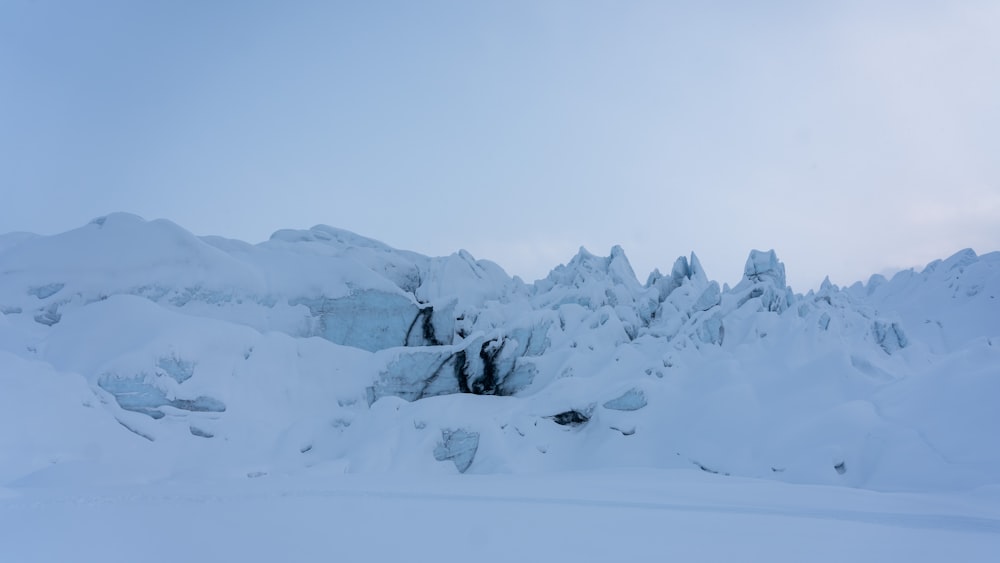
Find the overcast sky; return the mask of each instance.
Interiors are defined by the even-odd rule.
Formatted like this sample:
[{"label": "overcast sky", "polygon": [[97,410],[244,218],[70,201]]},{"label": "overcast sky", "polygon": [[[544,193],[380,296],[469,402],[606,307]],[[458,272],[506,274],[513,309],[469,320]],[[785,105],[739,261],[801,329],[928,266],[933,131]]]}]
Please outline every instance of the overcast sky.
[{"label": "overcast sky", "polygon": [[839,285],[950,255],[965,246],[982,253],[1000,249],[1000,1],[743,2],[509,1],[392,2],[6,0],[0,3],[0,232],[23,230],[52,235],[116,209],[173,221],[197,234],[215,234],[259,243],[277,229],[329,224],[433,256],[465,249],[531,281],[570,259],[581,244],[598,255],[622,244],[642,282],[654,266],[667,271],[677,256],[695,251],[712,279],[734,283],[751,248],[776,249],[797,292],[816,287],[827,273]]}]

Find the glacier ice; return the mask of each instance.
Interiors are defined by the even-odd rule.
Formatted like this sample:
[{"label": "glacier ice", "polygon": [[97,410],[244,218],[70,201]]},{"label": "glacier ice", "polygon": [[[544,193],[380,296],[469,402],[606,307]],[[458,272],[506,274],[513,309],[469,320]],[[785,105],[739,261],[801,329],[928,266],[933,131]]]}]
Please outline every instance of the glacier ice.
[{"label": "glacier ice", "polygon": [[421,309],[411,299],[403,295],[370,290],[365,290],[341,298],[294,298],[289,300],[290,305],[304,305],[308,307],[316,322],[315,334],[335,343],[356,347],[373,352],[380,350],[404,345],[414,321],[421,313]]},{"label": "glacier ice", "polygon": [[755,283],[760,282],[769,283],[778,287],[785,287],[785,269],[784,264],[779,261],[774,250],[765,251],[767,252],[756,250],[751,251],[744,268],[744,279]]},{"label": "glacier ice", "polygon": [[40,286],[29,288],[28,294],[36,297],[40,300],[46,299],[62,290],[65,284],[56,282],[57,283],[51,283]]},{"label": "glacier ice", "polygon": [[[529,285],[463,250],[438,258],[405,251],[332,227],[279,231],[260,245],[193,235],[169,221],[146,221],[128,214],[113,214],[59,236],[0,236],[0,371],[6,394],[24,394],[24,404],[1,415],[11,429],[23,418],[68,417],[100,430],[90,439],[55,425],[37,427],[38,441],[46,452],[84,452],[87,438],[127,459],[133,447],[162,452],[165,460],[211,458],[228,467],[271,474],[325,463],[352,471],[439,471],[446,460],[461,472],[518,472],[585,467],[702,467],[721,474],[884,489],[989,485],[1000,481],[1000,455],[983,446],[1000,420],[992,404],[1000,360],[1000,254],[964,251],[926,267],[841,288],[826,280],[816,291],[797,295],[786,284],[785,267],[774,251],[750,251],[739,282],[733,288],[709,279],[695,253],[677,258],[666,276],[656,270],[641,284],[620,246],[601,257],[583,249],[543,279]],[[0,460],[0,475],[15,477],[37,469],[36,464]],[[8,450],[27,459],[40,457],[27,440],[9,438]],[[37,381],[17,374],[43,373]]]},{"label": "glacier ice", "polygon": [[438,461],[444,461],[451,460],[460,473],[466,472],[473,462],[479,445],[479,434],[461,429],[446,429],[441,431],[442,441],[434,448],[434,458]]},{"label": "glacier ice", "polygon": [[903,348],[908,345],[908,339],[899,325],[894,322],[890,323],[883,320],[875,320],[872,326],[872,330],[876,340],[885,352],[890,354]]},{"label": "glacier ice", "polygon": [[603,404],[604,408],[609,409],[623,411],[633,411],[641,409],[647,405],[645,394],[640,388],[631,388],[620,396],[608,401]]},{"label": "glacier ice", "polygon": [[159,358],[156,363],[157,367],[165,372],[170,377],[178,383],[182,383],[192,377],[194,373],[195,363],[178,357],[174,355]]},{"label": "glacier ice", "polygon": [[105,374],[97,380],[99,387],[113,395],[118,404],[122,409],[145,414],[156,420],[165,416],[163,407],[171,407],[185,411],[198,412],[225,412],[226,406],[222,401],[208,396],[198,396],[191,399],[175,398],[169,397],[167,392],[148,380],[149,376],[145,374],[140,374],[134,377],[120,377],[110,374]]}]

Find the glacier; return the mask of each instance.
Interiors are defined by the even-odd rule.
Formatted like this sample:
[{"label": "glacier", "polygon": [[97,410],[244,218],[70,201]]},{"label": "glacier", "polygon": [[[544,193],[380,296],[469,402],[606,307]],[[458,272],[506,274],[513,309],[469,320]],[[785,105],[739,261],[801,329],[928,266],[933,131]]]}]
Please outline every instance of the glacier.
[{"label": "glacier", "polygon": [[191,233],[171,222],[115,213],[59,235],[0,234],[0,487],[53,482],[69,475],[78,482],[122,482],[174,475],[257,476],[335,469],[340,473],[449,474],[531,474],[537,472],[634,468],[687,469],[714,475],[885,491],[967,490],[1000,484],[1000,450],[993,445],[1000,418],[1000,254],[963,251],[925,267],[840,288],[826,280],[819,289],[797,294],[786,284],[785,267],[773,250],[750,252],[740,281],[731,287],[710,279],[695,254],[675,259],[668,275],[655,270],[641,283],[620,246],[601,257],[584,249],[532,284],[510,276],[497,264],[460,251],[445,257],[428,257],[332,227],[279,231],[260,245]]}]

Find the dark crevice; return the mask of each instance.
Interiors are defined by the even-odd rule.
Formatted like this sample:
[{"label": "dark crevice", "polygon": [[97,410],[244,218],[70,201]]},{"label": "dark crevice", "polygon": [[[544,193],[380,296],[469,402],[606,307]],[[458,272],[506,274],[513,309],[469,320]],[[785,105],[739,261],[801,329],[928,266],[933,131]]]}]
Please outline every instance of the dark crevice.
[{"label": "dark crevice", "polygon": [[458,382],[459,390],[462,393],[471,393],[468,383],[468,379],[466,371],[466,350],[460,350],[454,355],[455,361],[454,369],[456,378]]},{"label": "dark crevice", "polygon": [[706,466],[695,460],[690,461],[695,465],[701,470],[707,473],[720,475],[727,476],[731,475],[727,472],[723,472]]},{"label": "dark crevice", "polygon": [[482,344],[479,351],[479,356],[483,363],[483,371],[481,375],[469,372],[467,350],[461,350],[455,353],[454,357],[455,361],[454,369],[460,392],[481,395],[508,395],[502,384],[504,377],[510,374],[500,374],[498,359],[507,341],[502,339],[499,346],[496,345],[497,340],[489,340]]},{"label": "dark crevice", "polygon": [[479,355],[483,362],[483,376],[472,385],[472,391],[474,394],[487,395],[502,395],[499,388],[497,373],[497,365],[496,360],[506,343],[505,339],[499,346],[493,347],[496,341],[486,341],[482,344]]},{"label": "dark crevice", "polygon": [[428,307],[422,311],[423,315],[422,328],[423,337],[426,342],[431,343],[431,345],[438,346],[442,344],[436,337],[432,319],[433,307]]},{"label": "dark crevice", "polygon": [[413,319],[410,324],[407,330],[404,340],[404,345],[408,346],[412,345],[410,341],[412,332],[417,322],[421,317],[424,310],[420,309]]},{"label": "dark crevice", "polygon": [[558,424],[565,426],[570,426],[574,427],[583,425],[589,421],[590,417],[589,415],[577,410],[570,410],[547,417]]},{"label": "dark crevice", "polygon": [[414,329],[417,325],[418,321],[420,322],[421,334],[425,345],[439,346],[444,344],[437,339],[432,319],[433,317],[433,306],[427,306],[420,309],[408,328],[404,342],[408,346],[412,346],[411,337]]}]

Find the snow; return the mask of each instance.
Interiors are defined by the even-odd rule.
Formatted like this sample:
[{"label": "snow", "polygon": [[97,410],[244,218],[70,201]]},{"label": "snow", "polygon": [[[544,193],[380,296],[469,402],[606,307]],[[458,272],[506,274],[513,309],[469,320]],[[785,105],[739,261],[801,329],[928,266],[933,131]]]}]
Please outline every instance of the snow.
[{"label": "snow", "polygon": [[795,294],[785,283],[785,266],[773,251],[751,251],[740,283],[730,289],[710,279],[694,254],[676,259],[668,277],[654,271],[642,285],[619,246],[604,257],[581,251],[545,278],[530,285],[465,252],[430,258],[332,227],[281,231],[257,246],[216,237],[196,237],[171,222],[114,213],[59,236],[0,234],[0,560],[171,560],[179,551],[150,548],[181,537],[186,558],[309,560],[332,554],[355,560],[434,552],[439,560],[565,557],[592,560],[671,554],[696,559],[855,560],[986,560],[1000,548],[1000,449],[995,447],[1000,374],[1000,253],[962,252],[924,268],[841,288],[826,282],[816,291]]},{"label": "snow", "polygon": [[563,473],[557,480],[545,475],[438,475],[419,479],[365,475],[318,475],[307,478],[273,477],[150,487],[106,487],[81,493],[70,490],[20,490],[0,499],[0,559],[19,562],[76,561],[126,562],[140,559],[150,563],[183,561],[407,561],[411,560],[504,562],[509,561],[644,561],[661,558],[702,561],[762,560],[779,562],[906,561],[993,561],[1000,545],[1000,519],[996,510],[997,489],[967,495],[943,497],[929,494],[891,494],[713,476],[686,470],[618,470]]}]

